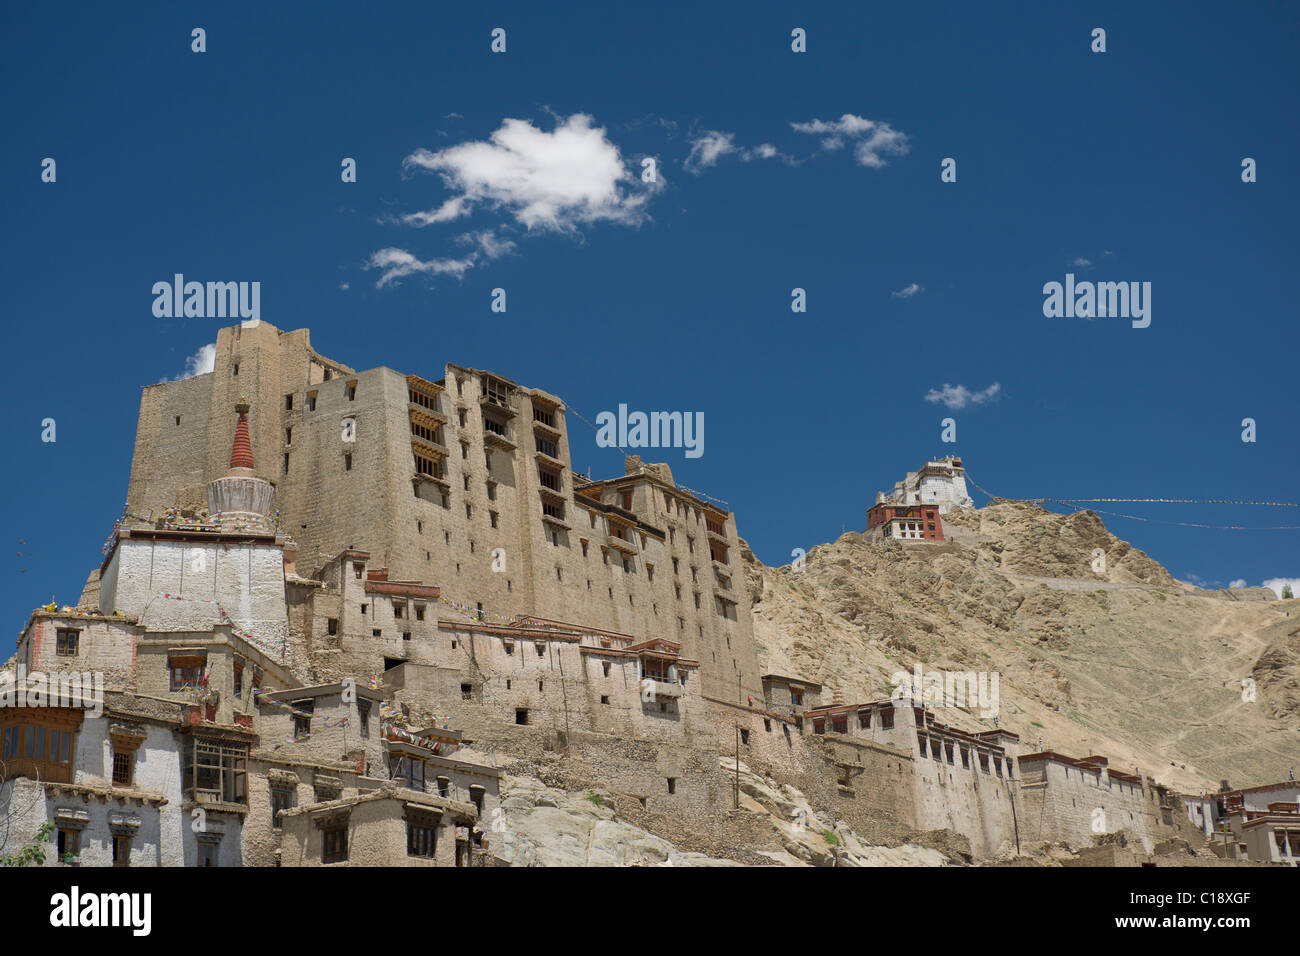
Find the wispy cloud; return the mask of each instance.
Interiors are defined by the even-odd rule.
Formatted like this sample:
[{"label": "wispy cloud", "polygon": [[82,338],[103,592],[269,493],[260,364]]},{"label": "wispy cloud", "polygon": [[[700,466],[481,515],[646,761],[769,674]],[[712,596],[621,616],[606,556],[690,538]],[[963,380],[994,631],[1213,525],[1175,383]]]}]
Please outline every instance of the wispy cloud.
[{"label": "wispy cloud", "polygon": [[1236,579],[1230,582],[1229,587],[1231,589],[1235,589],[1244,588],[1248,586],[1246,579]]},{"label": "wispy cloud", "polygon": [[[1071,268],[1084,269],[1084,270],[1092,268],[1094,264],[1094,259],[1079,255],[1072,258],[1067,265]],[[1105,250],[1100,254],[1099,258],[1104,259],[1113,256],[1113,252],[1109,250]]]},{"label": "wispy cloud", "polygon": [[199,348],[197,352],[187,358],[185,364],[183,373],[172,378],[163,378],[160,382],[178,381],[213,372],[215,363],[215,343],[210,343]]},{"label": "wispy cloud", "polygon": [[827,151],[836,151],[852,143],[855,160],[861,165],[877,169],[887,165],[884,156],[901,156],[906,154],[910,147],[908,136],[886,124],[847,113],[837,120],[827,121],[816,119],[806,122],[791,123],[791,127],[798,133],[821,136],[821,148]]},{"label": "wispy cloud", "polygon": [[712,130],[704,133],[691,141],[691,149],[682,166],[689,172],[698,175],[705,169],[715,166],[720,158],[724,156],[733,155],[745,162],[755,159],[777,159],[794,164],[793,158],[786,155],[770,143],[764,143],[752,148],[743,148],[735,145],[735,134]]},{"label": "wispy cloud", "polygon": [[909,299],[924,291],[925,288],[914,282],[901,289],[891,293],[891,297],[899,299]]},{"label": "wispy cloud", "polygon": [[996,399],[1000,393],[1001,388],[999,383],[995,382],[981,391],[972,392],[963,385],[953,386],[945,383],[940,389],[932,389],[924,396],[927,402],[944,404],[949,409],[957,410],[972,405],[983,405]]},{"label": "wispy cloud", "polygon": [[380,269],[384,270],[376,285],[381,288],[403,277],[415,274],[438,276],[449,275],[460,279],[475,263],[478,257],[473,253],[461,259],[440,258],[422,261],[408,251],[390,247],[374,252],[364,267],[368,269]]},{"label": "wispy cloud", "polygon": [[493,229],[486,229],[457,236],[456,242],[473,245],[488,259],[495,259],[514,252],[516,248],[516,242],[499,236]]}]

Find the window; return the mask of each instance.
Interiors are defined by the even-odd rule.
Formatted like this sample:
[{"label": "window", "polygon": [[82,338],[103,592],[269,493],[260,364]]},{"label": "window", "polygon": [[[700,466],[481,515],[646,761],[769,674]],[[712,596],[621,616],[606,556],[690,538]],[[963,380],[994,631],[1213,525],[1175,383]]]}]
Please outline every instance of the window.
[{"label": "window", "polygon": [[880,711],[881,725],[881,729],[891,729],[894,725],[894,713],[892,708],[885,708]]},{"label": "window", "polygon": [[332,825],[323,830],[323,840],[322,863],[326,864],[342,862],[346,862],[348,858],[348,850],[346,825]]},{"label": "window", "polygon": [[610,676],[611,666],[610,662],[604,661],[602,665],[603,676],[608,677]]},{"label": "window", "polygon": [[339,626],[339,620],[334,618],[329,618],[327,621],[327,633],[332,636],[338,634]]},{"label": "window", "polygon": [[528,725],[528,709],[516,709],[515,722],[518,725]]},{"label": "window", "polygon": [[63,863],[76,863],[79,853],[79,841],[80,831],[75,828],[59,828],[57,838],[57,850],[58,860]]},{"label": "window", "polygon": [[282,469],[284,474],[288,474],[289,470],[290,459],[290,455],[287,451],[283,456],[283,464]]},{"label": "window", "polygon": [[181,416],[177,415],[179,416],[175,416],[175,422],[176,426],[180,426],[181,422]]},{"label": "window", "polygon": [[239,700],[242,696],[244,662],[242,658],[236,657],[233,660],[233,697]]},{"label": "window", "polygon": [[296,791],[291,785],[276,784],[271,786],[270,794],[272,817],[272,826],[277,829],[282,827],[282,821],[279,816],[279,811],[291,809],[296,805]]},{"label": "window", "polygon": [[473,689],[471,684],[461,684],[460,687],[462,700],[472,700]]},{"label": "window", "polygon": [[667,791],[670,795],[676,793],[676,778],[668,777],[667,780]]},{"label": "window", "polygon": [[285,395],[285,410],[292,410],[293,408],[294,397],[292,393]]},{"label": "window", "polygon": [[750,733],[748,729],[741,729],[740,731],[741,741],[745,746],[749,746],[749,735]]},{"label": "window", "polygon": [[367,740],[370,736],[370,719],[372,703],[369,699],[358,699],[357,704],[360,737]]},{"label": "window", "polygon": [[544,439],[538,436],[536,440],[536,447],[538,452],[551,458],[556,459],[559,457],[556,443],[550,440]]},{"label": "window", "polygon": [[219,844],[215,842],[205,841],[198,844],[197,849],[196,865],[199,867],[218,867],[218,850]]},{"label": "window", "polygon": [[610,703],[610,699],[608,695],[600,695],[600,703],[603,705],[607,705]]},{"label": "window", "polygon": [[170,690],[174,692],[187,690],[201,686],[206,660],[206,656],[175,656],[169,658],[169,664],[171,679]]},{"label": "window", "polygon": [[398,781],[408,788],[421,792],[425,792],[425,760],[405,755],[394,755],[389,757],[389,769],[390,779]]},{"label": "window", "polygon": [[126,835],[121,835],[115,834],[112,838],[112,865],[115,867],[126,867],[130,865],[130,846],[131,838]]},{"label": "window", "polygon": [[56,656],[78,656],[79,631],[71,629],[57,629]]},{"label": "window", "polygon": [[293,730],[295,741],[311,737],[311,723],[315,702],[313,698],[308,700],[297,701],[292,704],[293,710]]},{"label": "window", "polygon": [[347,383],[345,392],[346,398],[349,402],[355,400],[356,392],[356,381]]},{"label": "window", "polygon": [[237,378],[239,371],[239,364],[235,362],[232,366],[232,376]]},{"label": "window", "polygon": [[184,796],[196,802],[220,802],[236,804],[247,804],[247,776],[246,767],[248,748],[246,744],[235,744],[213,739],[194,738],[183,748],[183,780]]},{"label": "window", "polygon": [[314,411],[316,407],[317,392],[308,392],[306,398],[306,411]]},{"label": "window", "polygon": [[115,786],[130,786],[133,778],[133,758],[135,754],[131,751],[114,747],[112,761],[112,781]]},{"label": "window", "polygon": [[417,450],[414,454],[417,474],[435,478],[444,478],[443,462],[441,458],[431,457],[421,454]]},{"label": "window", "polygon": [[351,453],[345,453],[344,457],[345,469],[346,471],[350,471],[352,468],[352,457]]},{"label": "window", "polygon": [[490,511],[490,524],[492,528],[497,528],[498,524],[499,514],[495,511]]},{"label": "window", "polygon": [[408,856],[431,859],[435,857],[436,847],[436,835],[438,815],[414,810],[408,811],[407,828],[408,843],[407,850]]}]

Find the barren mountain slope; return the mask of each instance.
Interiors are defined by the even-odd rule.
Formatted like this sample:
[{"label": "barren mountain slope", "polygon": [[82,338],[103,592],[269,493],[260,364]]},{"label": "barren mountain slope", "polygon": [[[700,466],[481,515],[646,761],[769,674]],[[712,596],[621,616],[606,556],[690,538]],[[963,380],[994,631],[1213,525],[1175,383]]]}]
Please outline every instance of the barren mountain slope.
[{"label": "barren mountain slope", "polygon": [[[1060,516],[1028,503],[1003,501],[944,519],[955,540],[941,545],[876,543],[852,532],[807,554],[805,570],[767,568],[744,549],[762,671],[819,681],[827,703],[837,683],[848,702],[888,696],[897,671],[981,671],[999,674],[1001,726],[1021,735],[1021,753],[1047,748],[1077,755],[1104,753],[1119,770],[1139,766],[1162,782],[1190,792],[1215,787],[1225,777],[1238,787],[1280,780],[1300,761],[1300,600],[1276,601],[1260,588],[1237,592],[1205,591],[1177,581],[1147,555],[1111,535],[1093,511]],[[970,730],[994,726],[964,711],[945,709],[939,719]],[[1097,548],[1105,552],[1105,572],[1091,569]],[[1245,678],[1254,680],[1255,700],[1242,700]]]}]

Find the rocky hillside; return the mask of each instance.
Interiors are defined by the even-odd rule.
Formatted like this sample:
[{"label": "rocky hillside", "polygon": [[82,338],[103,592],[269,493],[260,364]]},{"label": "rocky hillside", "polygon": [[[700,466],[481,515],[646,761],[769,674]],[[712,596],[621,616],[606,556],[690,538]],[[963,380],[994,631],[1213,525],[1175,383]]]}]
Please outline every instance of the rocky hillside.
[{"label": "rocky hillside", "polygon": [[[1042,747],[1077,755],[1105,753],[1117,769],[1137,767],[1182,790],[1216,789],[1224,777],[1238,787],[1280,780],[1300,761],[1300,600],[1276,601],[1266,590],[1206,591],[1175,580],[1146,554],[1110,534],[1093,511],[1061,516],[1025,502],[998,501],[982,509],[959,511],[944,520],[955,540],[938,545],[871,542],[855,532],[808,552],[804,570],[766,568],[744,549],[762,672],[804,677],[824,684],[826,703],[837,684],[848,702],[889,696],[893,674],[914,669],[998,673],[1001,726],[1020,734],[1024,753]],[[940,719],[966,729],[990,729],[993,721],[949,708]],[[1254,681],[1254,700],[1243,700],[1243,678]],[[1093,570],[1096,548],[1105,553],[1104,571]]]},{"label": "rocky hillside", "polygon": [[[801,866],[938,866],[960,861],[936,847],[909,843],[893,846],[871,845],[847,826],[815,810],[800,791],[788,785],[780,786],[740,764],[741,803],[737,814],[748,818],[744,846],[721,839],[708,847],[711,853],[682,849],[680,844],[698,842],[700,837],[676,826],[666,828],[650,814],[636,812],[636,802],[600,787],[577,791],[547,784],[534,776],[507,774],[502,787],[502,814],[489,824],[495,854],[510,866],[717,866],[760,865]],[[732,758],[721,758],[720,768],[731,774],[737,770]],[[654,830],[662,830],[677,837],[676,844]],[[933,834],[933,841],[942,844],[944,834]]]}]

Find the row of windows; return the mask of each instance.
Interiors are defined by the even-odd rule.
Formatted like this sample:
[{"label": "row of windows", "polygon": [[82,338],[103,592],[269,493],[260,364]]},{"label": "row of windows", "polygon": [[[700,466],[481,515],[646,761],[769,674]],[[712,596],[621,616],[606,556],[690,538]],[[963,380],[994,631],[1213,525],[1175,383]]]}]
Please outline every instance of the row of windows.
[{"label": "row of windows", "polygon": [[71,765],[73,754],[73,732],[29,724],[18,724],[4,728],[0,740],[0,759],[9,760],[22,758],[62,765]]},{"label": "row of windows", "polygon": [[[437,815],[411,812],[407,822],[407,855],[411,857],[426,858],[434,858],[436,850]],[[328,826],[322,832],[322,863],[327,864],[348,862],[349,857],[349,846],[348,833],[346,824]]]},{"label": "row of windows", "polygon": [[[62,827],[57,829],[56,844],[57,862],[75,866],[78,862],[81,849],[81,830],[75,827]],[[130,865],[130,852],[131,836],[119,834],[112,834],[112,867],[126,867]],[[199,865],[215,865],[215,848],[214,846],[213,862],[205,864],[200,861]]]},{"label": "row of windows", "polygon": [[[306,411],[315,411],[318,392],[314,390],[306,392],[304,406]],[[356,381],[350,381],[345,388],[345,396],[348,401],[354,401],[356,396]],[[294,410],[294,393],[286,393],[285,398],[285,410]],[[326,379],[328,380],[330,372],[326,371]],[[236,373],[239,366],[235,365]]]}]

